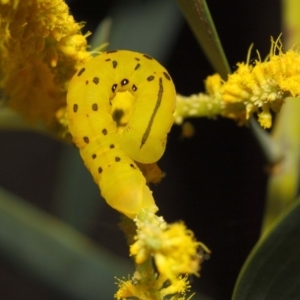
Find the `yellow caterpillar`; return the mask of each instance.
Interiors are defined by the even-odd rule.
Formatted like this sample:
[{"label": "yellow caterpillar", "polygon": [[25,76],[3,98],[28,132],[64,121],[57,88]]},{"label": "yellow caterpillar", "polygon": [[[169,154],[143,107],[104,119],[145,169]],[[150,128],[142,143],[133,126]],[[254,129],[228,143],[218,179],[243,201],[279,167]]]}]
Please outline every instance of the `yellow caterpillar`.
[{"label": "yellow caterpillar", "polygon": [[[143,207],[158,211],[151,193],[147,185],[144,177],[134,161],[142,163],[152,163],[158,161],[164,152],[168,133],[173,123],[176,95],[174,84],[169,74],[158,62],[148,55],[124,50],[114,50],[105,52],[92,59],[74,75],[70,83],[67,98],[67,114],[70,132],[86,166],[99,186],[102,195],[109,205],[132,219]],[[126,124],[121,124],[120,119],[124,111],[114,109],[118,96],[132,99]]]}]

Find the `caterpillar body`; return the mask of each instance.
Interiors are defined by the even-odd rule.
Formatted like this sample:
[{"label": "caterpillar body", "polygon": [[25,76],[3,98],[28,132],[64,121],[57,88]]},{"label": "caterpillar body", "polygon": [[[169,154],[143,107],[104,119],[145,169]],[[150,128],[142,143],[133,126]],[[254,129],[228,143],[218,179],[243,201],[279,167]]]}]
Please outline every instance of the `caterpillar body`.
[{"label": "caterpillar body", "polygon": [[[102,195],[109,205],[132,219],[142,208],[157,210],[152,194],[147,185],[144,177],[135,162],[144,163],[152,163],[158,161],[164,152],[166,145],[167,135],[173,123],[176,97],[175,87],[171,78],[166,69],[150,56],[140,53],[123,50],[106,51],[92,59],[74,75],[69,85],[67,100],[67,116],[69,124],[69,130],[86,166],[99,186]],[[121,124],[115,105],[118,95],[127,99],[131,97],[128,119],[125,124]],[[120,116],[125,113],[121,110]]]}]

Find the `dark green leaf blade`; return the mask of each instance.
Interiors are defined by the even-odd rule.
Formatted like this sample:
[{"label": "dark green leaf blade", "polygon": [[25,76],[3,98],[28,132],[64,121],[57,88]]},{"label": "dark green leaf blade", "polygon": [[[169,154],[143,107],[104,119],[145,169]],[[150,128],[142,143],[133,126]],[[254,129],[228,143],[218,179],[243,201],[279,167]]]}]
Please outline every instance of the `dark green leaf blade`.
[{"label": "dark green leaf blade", "polygon": [[114,293],[117,289],[114,277],[121,278],[132,272],[132,267],[128,261],[117,256],[98,246],[90,239],[49,214],[35,207],[18,197],[0,187],[0,256],[6,263],[11,265],[25,275],[48,288],[55,294],[59,295],[58,299],[86,300],[112,299]]},{"label": "dark green leaf blade", "polygon": [[262,237],[255,247],[244,265],[237,281],[233,295],[232,300],[258,300],[263,299],[265,300],[300,299],[300,198],[298,198],[291,207],[278,221],[268,234]]},{"label": "dark green leaf blade", "polygon": [[230,68],[224,52],[219,38],[207,5],[205,0],[177,0],[182,11],[186,19],[194,33],[198,41],[207,57],[214,68],[221,76],[225,80],[230,72]]}]

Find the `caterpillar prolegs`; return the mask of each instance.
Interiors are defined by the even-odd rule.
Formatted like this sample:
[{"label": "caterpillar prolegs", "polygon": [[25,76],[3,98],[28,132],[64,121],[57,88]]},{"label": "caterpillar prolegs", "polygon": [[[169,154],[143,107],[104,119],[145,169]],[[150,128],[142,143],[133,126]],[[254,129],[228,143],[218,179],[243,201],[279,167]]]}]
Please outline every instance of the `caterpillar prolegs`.
[{"label": "caterpillar prolegs", "polygon": [[[152,194],[147,185],[144,177],[134,161],[142,163],[152,163],[158,161],[164,153],[167,137],[174,120],[173,113],[175,108],[176,94],[174,84],[166,69],[150,56],[140,53],[122,50],[106,51],[92,59],[74,75],[70,83],[67,98],[67,115],[69,123],[69,130],[85,164],[100,188],[101,194],[108,204],[117,210],[132,218],[143,208],[157,210]],[[120,121],[124,111],[116,109],[116,104],[123,96],[127,101],[130,97],[126,123]]]}]

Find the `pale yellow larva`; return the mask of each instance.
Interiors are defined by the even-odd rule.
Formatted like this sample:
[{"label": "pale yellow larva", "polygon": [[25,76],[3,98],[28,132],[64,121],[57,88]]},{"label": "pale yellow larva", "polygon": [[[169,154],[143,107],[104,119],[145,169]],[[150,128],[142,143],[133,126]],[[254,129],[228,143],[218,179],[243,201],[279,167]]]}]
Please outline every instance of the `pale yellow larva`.
[{"label": "pale yellow larva", "polygon": [[[172,79],[165,69],[154,59],[147,55],[135,52],[122,50],[106,51],[92,59],[74,75],[70,83],[67,98],[67,115],[69,123],[69,129],[74,142],[79,149],[86,166],[99,186],[103,197],[112,207],[131,218],[135,216],[143,208],[157,210],[152,194],[147,185],[144,177],[134,161],[142,163],[152,163],[158,161],[164,152],[168,133],[173,123],[173,113],[175,108],[176,94]],[[131,93],[134,100],[130,110],[130,117],[122,132],[118,131],[117,125],[112,115],[112,108],[116,94],[127,91]]]}]

